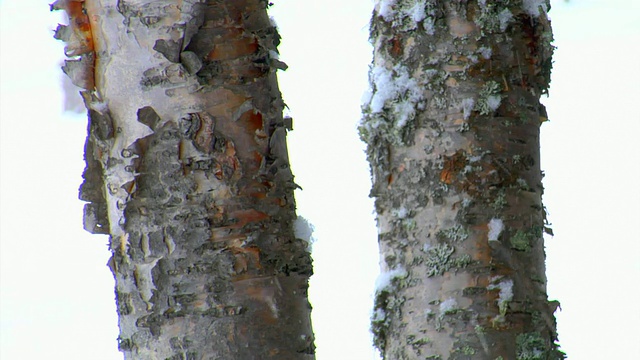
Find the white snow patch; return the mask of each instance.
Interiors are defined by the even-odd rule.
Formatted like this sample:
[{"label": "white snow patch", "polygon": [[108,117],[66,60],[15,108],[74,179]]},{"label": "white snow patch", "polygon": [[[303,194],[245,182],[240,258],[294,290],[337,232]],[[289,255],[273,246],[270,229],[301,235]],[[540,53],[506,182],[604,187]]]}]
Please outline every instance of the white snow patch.
[{"label": "white snow patch", "polygon": [[425,315],[428,316],[434,315],[434,311],[432,309],[428,308],[425,311]]},{"label": "white snow patch", "polygon": [[305,241],[310,245],[315,241],[313,234],[315,227],[305,218],[299,215],[294,222],[293,226],[294,228],[294,234],[296,237]]},{"label": "white snow patch", "polygon": [[462,100],[461,104],[464,118],[464,120],[468,120],[470,116],[475,104],[475,100],[472,98],[467,98]]},{"label": "white snow patch", "polygon": [[415,23],[417,23],[425,19],[427,15],[425,9],[426,4],[422,1],[417,1],[414,6],[409,10],[408,15]]},{"label": "white snow patch", "polygon": [[486,102],[488,107],[493,111],[497,110],[499,107],[501,103],[501,96],[499,95],[489,95]]},{"label": "white snow patch", "polygon": [[490,58],[492,54],[492,49],[488,47],[481,47],[478,49],[478,53],[486,60],[490,59]]},{"label": "white snow patch", "polygon": [[393,27],[402,26],[403,30],[407,31],[415,29],[418,23],[426,19],[427,17],[426,4],[424,0],[420,0],[416,2],[411,6],[411,2],[403,1],[399,2],[396,0],[376,0],[377,12],[386,22],[391,22]]},{"label": "white snow patch", "polygon": [[278,27],[277,23],[274,17],[273,16],[269,16],[269,19],[270,23],[273,27],[277,29]]},{"label": "white snow patch", "polygon": [[407,101],[402,101],[393,105],[393,109],[394,107],[394,112],[398,114],[398,117],[396,123],[396,128],[402,129],[406,124],[408,120],[412,119],[415,115],[415,105]]},{"label": "white snow patch", "polygon": [[454,298],[448,298],[440,303],[439,308],[441,314],[446,314],[444,313],[450,312],[459,308],[457,302]]},{"label": "white snow patch", "polygon": [[370,103],[372,98],[373,94],[370,88],[369,88],[365,90],[366,91],[362,94],[361,101],[361,106],[363,106],[363,107]]},{"label": "white snow patch", "polygon": [[376,321],[384,321],[386,317],[386,314],[384,310],[379,308],[378,308],[376,309],[375,309],[371,316],[371,321],[375,322]]},{"label": "white snow patch", "polygon": [[400,278],[406,278],[408,275],[407,271],[401,265],[395,269],[381,272],[376,280],[375,286],[376,292],[382,291],[390,286],[393,279]]},{"label": "white snow patch", "polygon": [[513,18],[513,14],[511,12],[508,8],[504,8],[498,15],[498,17],[500,24],[500,30],[504,32]]},{"label": "white snow patch", "polygon": [[[509,302],[513,299],[513,280],[508,279],[500,281],[498,284],[492,284],[487,287],[488,290],[500,289],[498,301],[497,299],[499,308],[502,313],[506,312],[507,307]],[[496,277],[492,277],[490,280],[494,282],[502,278],[502,276],[498,276]]]},{"label": "white snow patch", "polygon": [[513,281],[511,280],[506,280],[501,282],[497,285],[500,287],[499,300],[504,302],[513,300]]},{"label": "white snow patch", "polygon": [[500,235],[504,228],[504,225],[502,220],[498,218],[492,218],[488,224],[488,240],[491,241],[498,241],[498,239]]},{"label": "white snow patch", "polygon": [[395,15],[394,4],[395,6],[396,0],[378,0],[378,6],[379,4],[378,11],[379,15],[383,17],[386,21],[391,21]]},{"label": "white snow patch", "polygon": [[403,219],[407,217],[409,215],[409,211],[404,207],[402,207],[398,209],[394,209],[394,211],[393,211],[395,214],[399,219]]},{"label": "white snow patch", "polygon": [[416,80],[411,77],[404,66],[398,64],[392,69],[388,69],[383,66],[376,66],[371,69],[371,80],[375,90],[370,99],[370,110],[373,114],[382,112],[385,106],[392,108],[396,121],[396,126],[402,128],[408,120],[412,119],[415,115],[415,109],[424,98],[422,89]]},{"label": "white snow patch", "polygon": [[375,92],[371,98],[370,109],[372,113],[377,113],[381,112],[385,105],[386,101],[393,99],[396,95],[397,91],[397,86],[393,80],[393,71],[381,66],[376,66],[371,71],[372,81],[375,87]]},{"label": "white snow patch", "polygon": [[533,17],[537,17],[540,16],[540,10],[542,7],[542,10],[546,13],[548,10],[547,3],[546,5],[546,0],[523,0],[523,8],[529,15]]},{"label": "white snow patch", "polygon": [[430,17],[424,21],[423,24],[425,31],[428,35],[434,35],[435,33],[435,19],[432,17]]}]

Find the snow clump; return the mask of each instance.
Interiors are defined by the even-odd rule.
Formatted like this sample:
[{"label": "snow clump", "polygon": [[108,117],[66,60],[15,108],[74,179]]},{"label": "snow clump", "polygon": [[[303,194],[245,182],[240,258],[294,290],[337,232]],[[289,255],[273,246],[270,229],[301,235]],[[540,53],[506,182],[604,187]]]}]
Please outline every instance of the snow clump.
[{"label": "snow clump", "polygon": [[488,107],[491,111],[494,111],[498,109],[501,103],[501,99],[502,99],[500,95],[491,95],[487,97],[486,102],[486,103]]},{"label": "snow clump", "polygon": [[500,235],[504,228],[504,225],[502,219],[492,218],[488,224],[488,240],[491,241],[498,241],[498,239]]},{"label": "snow clump", "polygon": [[380,292],[385,290],[390,286],[393,279],[402,278],[407,278],[408,274],[404,267],[400,266],[395,269],[381,272],[376,280],[375,286],[376,292]]},{"label": "snow clump", "polygon": [[508,279],[500,281],[498,284],[495,284],[496,281],[502,279],[502,276],[495,277],[491,277],[491,281],[495,283],[490,285],[486,289],[491,290],[500,289],[499,296],[497,301],[500,311],[501,315],[506,314],[508,304],[513,298],[513,280]]},{"label": "snow clump", "polygon": [[513,18],[513,14],[511,12],[508,8],[504,8],[498,15],[498,19],[500,24],[500,29],[503,33],[504,32]]},{"label": "snow clump", "polygon": [[462,100],[461,105],[462,107],[464,120],[468,120],[470,116],[475,104],[475,100],[472,98],[467,98]]},{"label": "snow clump", "polygon": [[457,302],[454,298],[448,298],[440,303],[439,308],[441,315],[453,312],[458,309],[459,309]]},{"label": "snow clump", "polygon": [[[393,27],[401,26],[402,30],[408,31],[416,29],[418,24],[427,18],[429,15],[434,15],[427,11],[427,4],[425,0],[421,0],[416,2],[403,0],[377,0],[376,2],[378,14],[387,22],[392,22]],[[434,34],[427,29],[427,33]]]},{"label": "snow clump", "polygon": [[490,59],[492,54],[492,49],[488,47],[481,47],[478,49],[478,53],[486,60]]},{"label": "snow clump", "polygon": [[299,215],[294,222],[293,226],[294,228],[294,234],[296,238],[306,241],[310,246],[315,240],[313,233],[315,229],[314,225],[310,223],[307,219]]},{"label": "snow clump", "polygon": [[545,14],[548,10],[546,0],[523,0],[523,8],[527,13],[528,14],[533,17],[537,17],[540,16],[540,11],[541,7]]},{"label": "snow clump", "polygon": [[397,128],[402,128],[407,122],[415,116],[415,110],[424,99],[423,91],[416,80],[410,75],[404,66],[398,64],[391,69],[381,66],[376,66],[371,69],[371,81],[375,90],[370,99],[370,110],[372,114],[381,113],[385,107],[390,108],[395,115]]}]

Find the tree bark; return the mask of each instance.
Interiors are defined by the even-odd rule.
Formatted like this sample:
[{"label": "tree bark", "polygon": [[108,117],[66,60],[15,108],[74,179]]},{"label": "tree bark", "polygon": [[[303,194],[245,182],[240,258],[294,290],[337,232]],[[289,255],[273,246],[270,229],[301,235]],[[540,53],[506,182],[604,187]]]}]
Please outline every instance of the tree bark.
[{"label": "tree bark", "polygon": [[371,96],[363,107],[364,115],[360,129],[362,138],[367,144],[373,179],[372,195],[376,201],[382,271],[377,288],[372,326],[375,344],[385,359],[557,359],[565,357],[557,348],[554,313],[557,303],[547,300],[543,238],[543,232],[550,232],[541,200],[542,191],[539,150],[539,125],[548,119],[539,99],[549,88],[553,36],[547,16],[549,2],[544,0],[493,1],[378,0],[371,23],[371,41],[374,46],[374,57],[370,72]]},{"label": "tree bark", "polygon": [[67,61],[64,69],[76,84],[87,89],[82,92],[89,115],[88,136],[85,149],[86,168],[79,198],[86,201],[85,226],[89,232],[108,234],[113,255],[109,263],[116,280],[116,297],[120,328],[119,347],[127,359],[314,359],[314,346],[307,295],[308,279],[312,272],[308,243],[294,235],[295,212],[293,175],[290,170],[285,139],[287,130],[282,115],[283,104],[274,72],[285,65],[276,59],[279,37],[266,12],[267,3],[261,0],[207,1],[60,0],[51,7],[68,11],[71,26],[59,26],[55,37],[67,41],[66,55],[81,57]]}]

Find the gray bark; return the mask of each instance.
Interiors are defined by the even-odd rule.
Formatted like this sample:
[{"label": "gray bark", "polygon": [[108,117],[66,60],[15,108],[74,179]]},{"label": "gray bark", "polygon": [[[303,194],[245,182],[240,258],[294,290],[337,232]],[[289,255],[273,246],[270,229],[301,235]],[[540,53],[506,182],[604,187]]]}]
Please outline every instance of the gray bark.
[{"label": "gray bark", "polygon": [[564,357],[557,349],[554,313],[557,303],[547,300],[543,239],[543,231],[549,231],[541,198],[543,191],[539,152],[539,127],[547,116],[538,98],[548,90],[553,49],[550,24],[547,18],[548,1],[470,1],[398,0],[377,2],[371,23],[371,40],[374,46],[374,57],[370,75],[372,91],[360,129],[362,138],[367,144],[373,179],[372,195],[376,200],[382,272],[372,323],[375,343],[385,359],[555,359]]},{"label": "gray bark", "polygon": [[266,12],[266,3],[260,0],[206,1],[61,0],[51,7],[66,10],[70,17],[70,27],[60,26],[55,36],[68,42],[66,54],[81,57],[67,62],[65,70],[76,84],[86,89],[82,93],[90,117],[85,151],[86,167],[79,197],[85,201],[85,227],[89,232],[109,234],[113,255],[109,263],[116,279],[116,297],[120,331],[119,347],[127,359],[314,359],[314,347],[307,293],[308,279],[312,272],[308,243],[294,235],[295,209],[293,176],[289,168],[281,99],[274,72],[285,65],[275,59],[279,37]]}]

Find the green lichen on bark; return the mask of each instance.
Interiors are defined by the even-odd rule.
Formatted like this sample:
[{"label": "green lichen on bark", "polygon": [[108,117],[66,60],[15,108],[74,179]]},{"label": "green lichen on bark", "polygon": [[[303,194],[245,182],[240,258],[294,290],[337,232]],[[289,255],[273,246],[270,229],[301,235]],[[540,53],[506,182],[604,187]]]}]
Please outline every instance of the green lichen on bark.
[{"label": "green lichen on bark", "polygon": [[385,353],[387,337],[390,336],[389,331],[393,319],[398,319],[401,313],[400,309],[405,300],[406,299],[397,293],[398,288],[395,284],[394,286],[385,288],[378,291],[375,296],[373,311],[373,315],[371,321],[371,331],[373,334],[373,342],[375,347],[382,353]]},{"label": "green lichen on bark", "polygon": [[[392,259],[389,265],[404,265],[413,276],[403,282],[401,312],[403,321],[389,321],[383,354],[386,359],[458,358],[463,359],[516,357],[516,332],[539,332],[552,349],[555,330],[533,322],[534,309],[546,307],[543,239],[531,229],[542,229],[544,216],[540,200],[542,193],[539,154],[539,125],[544,112],[538,98],[548,87],[547,68],[552,50],[546,2],[500,1],[464,1],[448,2],[408,1],[377,2],[371,24],[371,40],[374,47],[374,58],[371,70],[372,95],[365,103],[361,134],[367,145],[367,155],[371,164],[378,217],[380,251],[384,259]],[[391,86],[391,90],[381,85],[392,84],[406,72],[421,87],[420,100],[408,111],[399,111],[413,90]],[[408,8],[419,12],[421,21],[410,25]],[[421,333],[431,342],[412,346]],[[450,300],[438,311],[434,298]],[[394,75],[382,82],[380,75],[386,72]],[[542,316],[549,325],[553,316],[546,313]],[[531,275],[537,275],[543,281],[533,282]],[[418,193],[430,194],[417,201]],[[495,218],[500,220],[499,232],[496,226]],[[444,306],[456,302],[455,309]],[[544,5],[535,9],[533,3]]]},{"label": "green lichen on bark", "polygon": [[480,8],[480,12],[474,21],[481,28],[483,33],[500,33],[504,32],[513,20],[513,15],[509,7],[510,0],[499,0],[495,1],[489,1],[479,2]]},{"label": "green lichen on bark", "polygon": [[491,114],[498,109],[502,100],[501,94],[501,88],[500,84],[495,81],[491,80],[485,83],[479,93],[479,97],[476,103],[476,110],[482,115],[487,115]]},{"label": "green lichen on bark", "polygon": [[516,340],[517,350],[516,352],[517,360],[544,360],[549,359],[549,352],[543,338],[537,333],[525,333],[517,336]]},{"label": "green lichen on bark", "polygon": [[530,250],[534,243],[538,240],[542,238],[542,227],[538,226],[535,226],[525,230],[520,229],[515,232],[509,239],[510,245],[514,250],[521,251],[525,252]]},{"label": "green lichen on bark", "polygon": [[407,344],[415,349],[417,349],[424,345],[428,344],[430,342],[429,338],[425,337],[421,337],[414,335],[411,335],[407,336]]},{"label": "green lichen on bark", "polygon": [[443,239],[447,239],[452,241],[457,242],[465,240],[469,237],[469,233],[467,229],[462,226],[458,224],[453,227],[441,230],[437,233],[437,237]]},{"label": "green lichen on bark", "polygon": [[471,346],[467,344],[466,344],[454,348],[452,351],[452,355],[456,358],[458,358],[457,355],[464,355],[468,356],[475,355],[476,353],[476,349],[475,349]]},{"label": "green lichen on bark", "polygon": [[426,252],[424,259],[424,264],[427,268],[427,276],[430,277],[438,275],[442,275],[446,272],[452,269],[457,269],[464,268],[472,262],[471,257],[467,254],[457,257],[452,257],[452,254],[456,251],[454,247],[445,243],[443,244],[439,244],[429,248]]},{"label": "green lichen on bark", "polygon": [[518,230],[510,239],[510,244],[513,249],[520,251],[528,251],[531,246],[531,238],[528,233],[521,230]]}]

